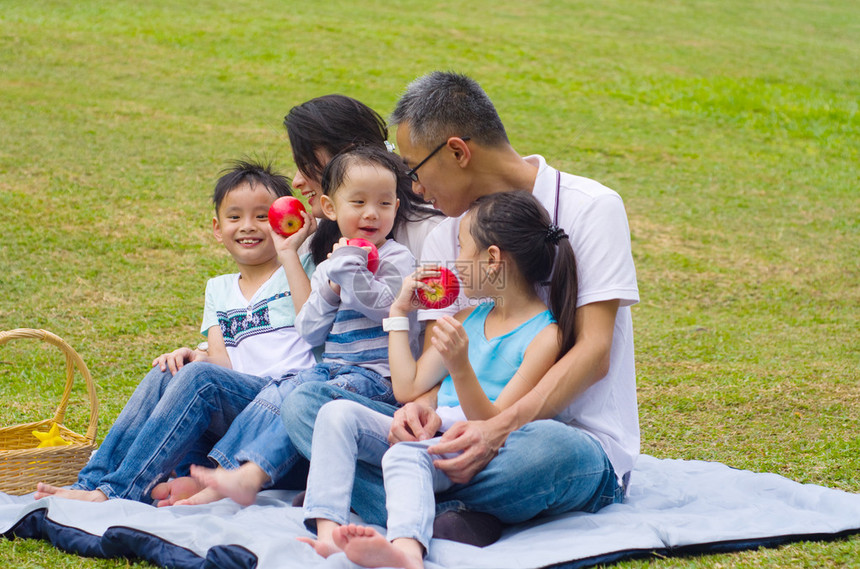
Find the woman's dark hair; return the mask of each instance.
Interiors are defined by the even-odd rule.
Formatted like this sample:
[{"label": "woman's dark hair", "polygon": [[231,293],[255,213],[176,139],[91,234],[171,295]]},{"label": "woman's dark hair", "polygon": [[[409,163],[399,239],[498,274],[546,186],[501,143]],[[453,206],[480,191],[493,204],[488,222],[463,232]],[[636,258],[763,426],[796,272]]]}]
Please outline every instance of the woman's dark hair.
[{"label": "woman's dark hair", "polygon": [[[368,145],[354,147],[335,156],[325,167],[321,179],[321,185],[325,196],[333,197],[338,188],[348,181],[350,168],[357,165],[369,165],[382,168],[392,173],[398,185],[401,179],[405,177],[405,167],[403,161],[384,147]],[[336,222],[324,218],[320,223],[310,246],[310,250],[315,263],[319,263],[326,259],[333,246],[342,236]],[[394,228],[399,221],[403,222],[402,201],[395,215]]]},{"label": "woman's dark hair", "polygon": [[[296,166],[302,174],[315,180],[321,180],[326,165],[316,152],[323,151],[332,157],[357,146],[369,145],[385,149],[389,131],[382,117],[366,105],[350,97],[337,94],[331,94],[312,99],[292,108],[283,121],[288,134]],[[397,194],[400,204],[394,230],[399,228],[400,223],[422,220],[442,213],[428,207],[411,189],[411,180],[405,176],[398,176]],[[317,249],[324,250],[323,260],[339,237],[332,239],[337,225],[333,228],[323,220],[310,244],[314,259],[318,262]]]},{"label": "woman's dark hair", "polygon": [[216,215],[226,195],[231,191],[244,183],[249,184],[252,188],[259,184],[265,187],[277,197],[293,195],[290,185],[290,179],[274,170],[271,163],[256,162],[246,159],[233,161],[228,167],[221,171],[221,175],[216,183],[212,197],[215,208]]},{"label": "woman's dark hair", "polygon": [[470,232],[477,245],[482,248],[494,245],[511,257],[522,275],[530,284],[537,285],[550,279],[550,309],[560,328],[561,340],[560,356],[568,352],[575,342],[575,313],[578,288],[575,257],[568,238],[561,229],[552,224],[549,214],[533,195],[526,191],[496,193],[481,197],[471,205],[472,219]]}]

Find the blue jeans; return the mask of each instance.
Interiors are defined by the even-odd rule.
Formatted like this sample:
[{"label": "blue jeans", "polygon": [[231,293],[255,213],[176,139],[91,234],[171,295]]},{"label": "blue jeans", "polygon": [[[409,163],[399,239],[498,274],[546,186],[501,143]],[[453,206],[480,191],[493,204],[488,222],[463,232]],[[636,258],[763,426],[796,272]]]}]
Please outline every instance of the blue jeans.
[{"label": "blue jeans", "polygon": [[330,363],[321,363],[310,369],[299,371],[269,382],[233,422],[226,434],[213,448],[208,457],[227,469],[237,469],[241,463],[250,461],[259,466],[270,478],[267,488],[291,470],[296,463],[304,459],[296,450],[280,417],[283,400],[300,385],[311,382],[324,382],[329,385],[367,398],[374,401],[395,402],[390,381],[374,372],[362,367]]},{"label": "blue jeans", "polygon": [[123,498],[150,503],[150,491],[159,482],[166,480],[170,473],[180,465],[188,465],[190,459],[199,459],[219,439],[226,433],[229,426],[265,385],[269,379],[240,373],[213,364],[198,362],[185,365],[175,375],[153,368],[138,386],[95,454],[81,472],[73,488],[102,491],[108,498]]},{"label": "blue jeans", "polygon": [[[594,512],[609,504],[623,500],[623,490],[617,482],[613,468],[601,446],[585,432],[553,420],[531,422],[509,435],[505,444],[494,459],[467,484],[455,484],[436,496],[436,512],[455,509],[465,509],[492,514],[505,523],[519,523],[543,514],[547,515],[575,511]],[[394,406],[383,406],[323,385],[308,384],[298,388],[285,402],[281,414],[296,448],[310,459],[313,424],[321,407],[333,399],[351,399],[390,416],[394,414]],[[352,491],[352,508],[368,523],[386,526],[385,494],[381,467],[359,461]]]}]

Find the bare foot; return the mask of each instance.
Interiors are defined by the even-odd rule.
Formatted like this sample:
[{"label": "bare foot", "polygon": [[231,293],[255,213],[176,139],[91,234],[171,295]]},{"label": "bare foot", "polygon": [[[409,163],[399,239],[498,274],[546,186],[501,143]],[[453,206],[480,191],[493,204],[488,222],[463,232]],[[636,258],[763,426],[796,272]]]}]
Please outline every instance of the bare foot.
[{"label": "bare foot", "polygon": [[[246,462],[237,469],[229,470],[219,467],[215,469],[210,469],[198,466],[191,466],[191,475],[200,483],[218,494],[219,498],[228,497],[244,507],[255,503],[257,495],[268,476],[254,463]],[[193,500],[204,492],[201,492],[188,500]],[[196,501],[192,503],[203,503]]]},{"label": "bare foot", "polygon": [[87,491],[85,490],[67,489],[50,485],[45,483],[37,483],[37,490],[34,495],[34,499],[39,499],[52,496],[82,501],[97,502],[102,502],[107,500],[106,495],[98,490]]},{"label": "bare foot", "polygon": [[332,541],[325,541],[318,539],[315,540],[311,538],[303,537],[297,537],[296,539],[313,547],[317,554],[325,558],[329,557],[331,555],[342,551]]},{"label": "bare foot", "polygon": [[203,487],[203,489],[188,498],[177,501],[173,504],[179,506],[186,505],[199,505],[208,504],[220,500],[225,497],[216,489],[209,487]]},{"label": "bare foot", "polygon": [[157,507],[162,507],[174,505],[178,502],[190,498],[202,490],[205,486],[190,476],[176,478],[160,484],[156,485],[152,491],[151,496],[156,502]]},{"label": "bare foot", "polygon": [[[374,529],[369,527],[350,524],[338,528],[333,534],[334,544],[342,549],[349,560],[361,566],[370,568],[383,567],[391,567],[409,569],[423,569],[423,559],[421,555],[421,546],[418,545],[418,557],[408,554],[404,550],[391,543]],[[397,540],[401,541],[407,541],[411,544],[417,544],[414,540]],[[413,545],[410,545],[410,549],[414,549]]]}]

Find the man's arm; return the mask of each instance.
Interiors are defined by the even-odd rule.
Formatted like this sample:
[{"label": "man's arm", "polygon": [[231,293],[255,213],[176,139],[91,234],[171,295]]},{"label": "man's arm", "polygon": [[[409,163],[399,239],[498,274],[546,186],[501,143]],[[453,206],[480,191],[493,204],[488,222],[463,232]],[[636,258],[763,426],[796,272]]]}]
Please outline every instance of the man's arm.
[{"label": "man's arm", "polygon": [[494,417],[485,421],[473,421],[458,423],[444,434],[440,443],[429,448],[429,452],[437,454],[462,452],[454,458],[437,460],[433,463],[446,473],[454,483],[466,483],[486,466],[504,444],[508,435],[531,421],[552,418],[608,373],[615,319],[619,304],[618,299],[585,305],[577,309],[576,324],[576,341],[572,349],[550,368],[533,389],[512,405]]}]

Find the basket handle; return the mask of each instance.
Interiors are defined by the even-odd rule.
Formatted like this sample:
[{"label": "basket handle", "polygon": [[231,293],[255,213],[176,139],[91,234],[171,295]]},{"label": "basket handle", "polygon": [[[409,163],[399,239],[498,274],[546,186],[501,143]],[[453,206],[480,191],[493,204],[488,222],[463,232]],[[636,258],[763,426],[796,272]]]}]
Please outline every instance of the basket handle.
[{"label": "basket handle", "polygon": [[0,331],[0,347],[12,339],[24,338],[39,339],[58,347],[66,356],[66,382],[61,400],[56,410],[53,422],[63,424],[65,413],[69,400],[74,380],[74,371],[76,367],[85,380],[91,408],[89,425],[85,436],[91,444],[95,444],[97,429],[98,407],[95,385],[88,369],[80,355],[68,344],[58,336],[45,330],[21,328],[8,331]]}]

